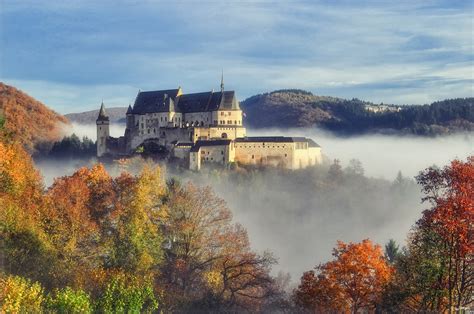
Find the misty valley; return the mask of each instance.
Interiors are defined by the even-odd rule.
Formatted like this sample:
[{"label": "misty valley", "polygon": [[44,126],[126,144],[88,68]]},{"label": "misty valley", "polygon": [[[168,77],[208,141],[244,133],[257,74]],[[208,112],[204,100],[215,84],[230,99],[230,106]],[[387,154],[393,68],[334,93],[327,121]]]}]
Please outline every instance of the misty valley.
[{"label": "misty valley", "polygon": [[429,0],[424,1],[224,0],[137,0],[129,1],[0,0],[0,314],[136,314],[140,313],[213,314],[374,314],[415,313],[474,314],[474,108],[473,1]]},{"label": "misty valley", "polygon": [[[431,138],[408,136],[384,135],[339,137],[318,129],[308,128],[282,130],[274,129],[249,130],[250,134],[304,135],[314,139],[323,147],[324,164],[311,168],[294,171],[287,171],[270,168],[227,170],[209,168],[196,173],[167,165],[164,161],[153,161],[163,168],[167,178],[211,187],[227,204],[237,221],[247,229],[253,247],[259,251],[269,250],[275,254],[279,263],[272,268],[275,273],[279,271],[291,274],[291,285],[295,285],[303,271],[329,259],[333,247],[337,241],[358,241],[369,238],[382,245],[393,239],[402,246],[410,229],[426,207],[421,201],[422,193],[414,178],[422,170],[432,165],[443,166],[454,158],[464,159],[474,153],[474,134],[468,133]],[[38,159],[36,163],[48,185],[53,183],[54,178],[71,174],[82,166],[92,167],[98,160],[94,158]],[[68,133],[95,140],[95,125],[74,124]],[[123,134],[124,124],[111,124],[111,135],[116,136]],[[115,162],[105,164],[111,174],[118,175],[122,168]],[[128,170],[138,173],[145,162],[138,158]],[[340,168],[340,173],[330,174],[336,159]]]}]

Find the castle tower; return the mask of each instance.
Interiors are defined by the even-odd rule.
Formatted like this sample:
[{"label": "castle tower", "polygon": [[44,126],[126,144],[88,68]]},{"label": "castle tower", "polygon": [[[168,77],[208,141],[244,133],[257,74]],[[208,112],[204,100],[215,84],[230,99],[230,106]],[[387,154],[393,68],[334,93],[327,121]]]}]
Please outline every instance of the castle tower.
[{"label": "castle tower", "polygon": [[105,155],[107,151],[107,140],[109,137],[109,117],[106,115],[104,103],[102,101],[98,117],[96,121],[97,131],[97,157],[101,157]]}]

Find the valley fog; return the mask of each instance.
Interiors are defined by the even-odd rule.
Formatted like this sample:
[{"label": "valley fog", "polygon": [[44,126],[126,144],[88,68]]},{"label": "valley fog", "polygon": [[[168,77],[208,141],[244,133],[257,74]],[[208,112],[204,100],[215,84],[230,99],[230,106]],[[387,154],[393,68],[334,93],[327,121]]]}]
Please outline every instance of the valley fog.
[{"label": "valley fog", "polygon": [[396,176],[399,170],[406,176],[413,177],[421,170],[433,165],[441,166],[456,158],[463,159],[474,154],[474,133],[469,133],[435,137],[425,137],[382,135],[370,135],[341,138],[319,129],[297,128],[293,129],[267,129],[247,130],[248,136],[265,135],[298,136],[304,136],[314,139],[322,148],[322,153],[331,160],[338,159],[345,165],[352,159],[357,159],[362,162],[366,175],[379,178],[385,178],[391,180]]},{"label": "valley fog", "polygon": [[[339,159],[344,170],[352,159],[361,160],[366,176],[346,174],[341,182],[334,182],[328,179],[328,164],[302,171],[284,172],[274,170],[237,173],[226,171],[210,170],[197,173],[167,169],[167,176],[204,185],[211,185],[218,195],[225,199],[237,222],[241,223],[248,231],[252,246],[259,251],[268,250],[274,253],[280,262],[273,270],[291,273],[293,282],[297,281],[303,272],[329,259],[337,240],[348,241],[358,241],[369,238],[382,245],[392,238],[402,245],[409,230],[419,217],[425,205],[420,204],[420,190],[412,178],[422,169],[434,164],[443,166],[456,157],[462,159],[474,153],[474,135],[458,135],[433,138],[385,136],[381,135],[344,138],[338,138],[316,129],[296,129],[288,130],[248,130],[248,136],[263,135],[309,136],[319,144],[331,164],[333,159]],[[63,162],[42,160],[37,163],[44,176],[47,185],[51,184],[54,177],[73,173],[79,166],[92,164],[97,160],[93,158],[89,160],[74,160]],[[73,131],[80,136],[86,135],[95,140],[95,126],[85,126],[75,125]],[[111,126],[114,137],[123,134],[123,126]],[[399,169],[405,177],[401,182],[394,182]]]}]

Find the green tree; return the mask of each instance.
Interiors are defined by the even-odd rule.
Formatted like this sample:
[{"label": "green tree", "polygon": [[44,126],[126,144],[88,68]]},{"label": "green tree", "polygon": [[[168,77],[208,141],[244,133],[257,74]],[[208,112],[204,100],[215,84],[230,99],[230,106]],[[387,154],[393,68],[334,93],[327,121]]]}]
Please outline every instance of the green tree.
[{"label": "green tree", "polygon": [[91,303],[89,295],[85,292],[81,290],[74,290],[69,287],[60,290],[56,289],[47,299],[46,304],[46,310],[56,313],[69,313],[73,314],[78,313],[92,313],[93,309]]},{"label": "green tree", "polygon": [[113,276],[106,286],[104,291],[98,302],[98,311],[104,313],[150,313],[154,311],[158,308],[158,302],[154,293],[152,284],[148,282],[140,282],[137,277],[132,275],[118,274]]},{"label": "green tree", "polygon": [[390,264],[393,265],[400,254],[399,247],[393,239],[390,239],[388,243],[385,246],[385,257]]}]

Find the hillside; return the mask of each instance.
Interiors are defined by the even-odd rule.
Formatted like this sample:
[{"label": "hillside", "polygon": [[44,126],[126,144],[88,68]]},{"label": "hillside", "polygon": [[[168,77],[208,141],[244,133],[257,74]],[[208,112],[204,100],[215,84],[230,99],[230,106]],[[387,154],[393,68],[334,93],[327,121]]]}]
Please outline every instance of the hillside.
[{"label": "hillside", "polygon": [[40,102],[31,97],[25,93],[13,87],[0,82],[0,114],[4,116],[5,122],[5,129],[27,149],[31,153],[35,153],[41,150],[48,150],[52,143],[59,140],[63,137],[63,131],[64,125],[69,123],[65,117],[53,111]]},{"label": "hillside", "polygon": [[425,135],[433,135],[444,134],[462,131],[474,131],[474,98],[459,98],[435,102],[430,105],[414,105],[398,106],[382,104],[378,105],[356,99],[348,100],[339,98],[313,95],[312,93],[300,90],[280,90],[268,93],[253,96],[241,102],[241,106],[246,115],[244,121],[248,127],[257,128],[280,127],[318,127],[338,133],[347,135],[369,133],[395,133]]},{"label": "hillside", "polygon": [[[95,124],[99,112],[98,108],[97,110],[93,110],[80,113],[72,113],[64,115],[72,122],[82,124]],[[127,107],[113,107],[109,108],[106,108],[107,115],[109,116],[110,122],[125,122],[125,118]]]},{"label": "hillside", "polygon": [[[276,127],[281,128],[304,127],[317,127],[331,131],[337,134],[347,135],[373,133],[404,134],[412,134],[428,136],[466,131],[474,131],[474,98],[462,98],[446,100],[435,102],[430,105],[406,105],[402,106],[375,104],[357,99],[348,100],[329,96],[318,96],[304,90],[280,90],[272,92],[253,96],[241,102],[241,108],[245,113],[244,122],[247,127],[254,128],[263,128]],[[74,113],[65,115],[70,121],[84,124],[94,124],[98,114],[98,109],[81,113]],[[111,122],[125,122],[126,107],[106,108]]]}]

